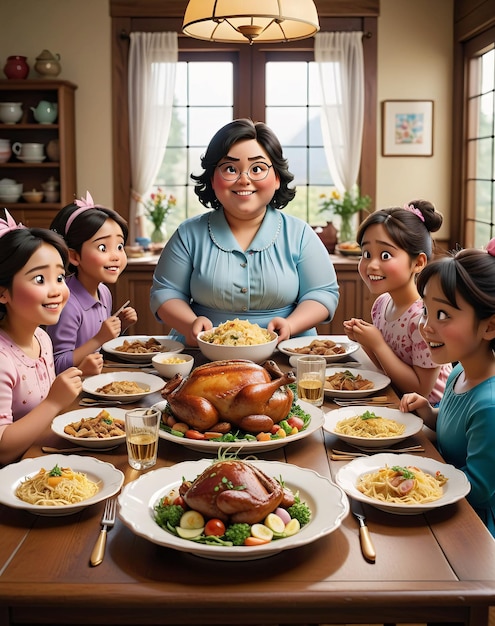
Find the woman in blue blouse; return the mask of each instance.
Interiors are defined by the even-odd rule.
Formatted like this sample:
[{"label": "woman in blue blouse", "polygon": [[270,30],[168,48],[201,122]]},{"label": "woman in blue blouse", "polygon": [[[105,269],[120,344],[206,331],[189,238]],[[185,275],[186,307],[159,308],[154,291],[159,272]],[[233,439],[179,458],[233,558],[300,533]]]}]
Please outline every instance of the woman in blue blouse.
[{"label": "woman in blue blouse", "polygon": [[196,181],[195,191],[204,206],[213,210],[183,221],[164,248],[155,271],[151,293],[151,308],[157,317],[183,337],[188,345],[197,345],[197,334],[234,318],[245,319],[276,332],[280,341],[299,335],[316,335],[315,325],[332,318],[339,300],[339,292],[334,268],[321,241],[308,224],[281,211],[295,195],[295,190],[288,187],[293,178],[277,137],[265,124],[245,119],[240,119],[227,124],[214,135],[202,159],[203,174],[190,176]]},{"label": "woman in blue blouse", "polygon": [[428,427],[436,430],[439,450],[446,461],[464,472],[471,486],[468,500],[491,532],[495,536],[495,346],[495,239],[491,240],[486,250],[470,249],[461,250],[454,255],[427,264],[418,277],[417,287],[424,303],[424,316],[420,324],[420,330],[431,351],[432,359],[438,363],[458,361],[447,381],[446,388],[438,409],[431,406],[426,399],[416,393],[404,395],[399,406],[404,411],[416,411]]}]

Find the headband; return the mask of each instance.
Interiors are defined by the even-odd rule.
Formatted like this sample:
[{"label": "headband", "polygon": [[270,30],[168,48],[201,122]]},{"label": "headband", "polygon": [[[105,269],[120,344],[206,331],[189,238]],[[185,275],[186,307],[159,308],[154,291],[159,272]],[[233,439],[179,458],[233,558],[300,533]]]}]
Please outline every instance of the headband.
[{"label": "headband", "polygon": [[495,257],[495,238],[492,238],[488,244],[487,243],[486,251],[491,255],[489,256]]},{"label": "headband", "polygon": [[25,229],[26,227],[21,223],[17,224],[13,218],[6,209],[4,209],[6,218],[5,220],[0,218],[0,238],[9,232],[18,229]]},{"label": "headband", "polygon": [[421,211],[413,205],[411,204],[405,204],[403,207],[404,210],[414,213],[424,224],[425,220],[425,219]]},{"label": "headband", "polygon": [[86,199],[82,198],[73,202],[79,208],[72,213],[68,219],[65,226],[65,235],[67,235],[71,225],[78,216],[82,213],[88,210],[93,209],[98,209],[104,207],[101,205],[96,205],[89,191],[87,190]]}]

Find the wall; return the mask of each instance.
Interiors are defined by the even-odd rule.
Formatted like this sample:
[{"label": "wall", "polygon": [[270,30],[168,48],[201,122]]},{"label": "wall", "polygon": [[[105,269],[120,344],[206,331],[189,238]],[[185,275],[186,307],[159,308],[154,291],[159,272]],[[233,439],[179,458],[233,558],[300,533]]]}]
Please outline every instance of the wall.
[{"label": "wall", "polygon": [[[447,239],[450,190],[452,73],[453,57],[453,0],[381,0],[378,55],[378,103],[386,99],[431,99],[435,101],[434,128],[434,157],[381,157],[381,120],[378,125],[377,207],[399,204],[417,197],[429,198],[446,217],[446,224],[438,235]],[[111,69],[110,46],[111,23],[107,0],[0,0],[0,63],[2,67],[7,55],[18,54],[28,56],[28,62],[34,66],[36,56],[45,48],[61,55],[62,70],[61,77],[79,85],[76,95],[76,112],[78,195],[83,195],[88,188],[98,202],[112,206],[111,125]]]},{"label": "wall", "polygon": [[[377,192],[376,207],[383,207],[402,203],[419,197],[431,200],[445,216],[444,224],[438,234],[438,238],[448,238],[451,175],[452,133],[453,21],[453,0],[381,0],[379,24],[378,67],[378,109],[380,117],[378,128]],[[381,104],[383,100],[434,100],[433,157],[381,157]]]}]

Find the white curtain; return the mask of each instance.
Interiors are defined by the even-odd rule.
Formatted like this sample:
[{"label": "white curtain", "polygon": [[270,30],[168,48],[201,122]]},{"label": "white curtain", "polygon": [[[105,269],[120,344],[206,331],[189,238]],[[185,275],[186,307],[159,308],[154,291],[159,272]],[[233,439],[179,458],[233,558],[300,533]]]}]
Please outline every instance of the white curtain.
[{"label": "white curtain", "polygon": [[132,191],[129,212],[129,240],[132,245],[136,236],[143,236],[144,219],[142,206],[139,201],[147,195],[156,177],[164,156],[171,122],[176,68],[178,57],[177,32],[146,33],[134,32],[130,36],[129,68],[128,72],[129,86],[128,92],[131,172]]},{"label": "white curtain", "polygon": [[364,115],[364,68],[362,42],[362,32],[324,32],[315,34],[315,60],[318,64],[322,96],[322,129],[326,158],[333,181],[339,192],[352,191],[358,179],[361,156]]}]

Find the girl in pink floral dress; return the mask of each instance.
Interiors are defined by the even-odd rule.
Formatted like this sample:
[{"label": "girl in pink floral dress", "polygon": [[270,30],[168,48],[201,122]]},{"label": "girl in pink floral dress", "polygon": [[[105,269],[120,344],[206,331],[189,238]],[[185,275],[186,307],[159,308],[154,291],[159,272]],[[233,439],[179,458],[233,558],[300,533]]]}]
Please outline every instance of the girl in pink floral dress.
[{"label": "girl in pink floral dress", "polygon": [[416,287],[416,278],[431,257],[433,244],[431,234],[440,228],[443,218],[429,201],[417,200],[402,208],[396,207],[375,211],[364,220],[358,231],[357,240],[363,250],[358,272],[371,293],[377,297],[371,311],[372,323],[354,318],[344,322],[344,329],[349,338],[360,343],[373,362],[391,378],[392,383],[400,393],[416,392],[428,397],[431,404],[437,404],[442,397],[447,377],[451,370],[450,364],[440,366],[431,359],[430,351],[419,331],[419,323],[423,310],[423,304]]}]

